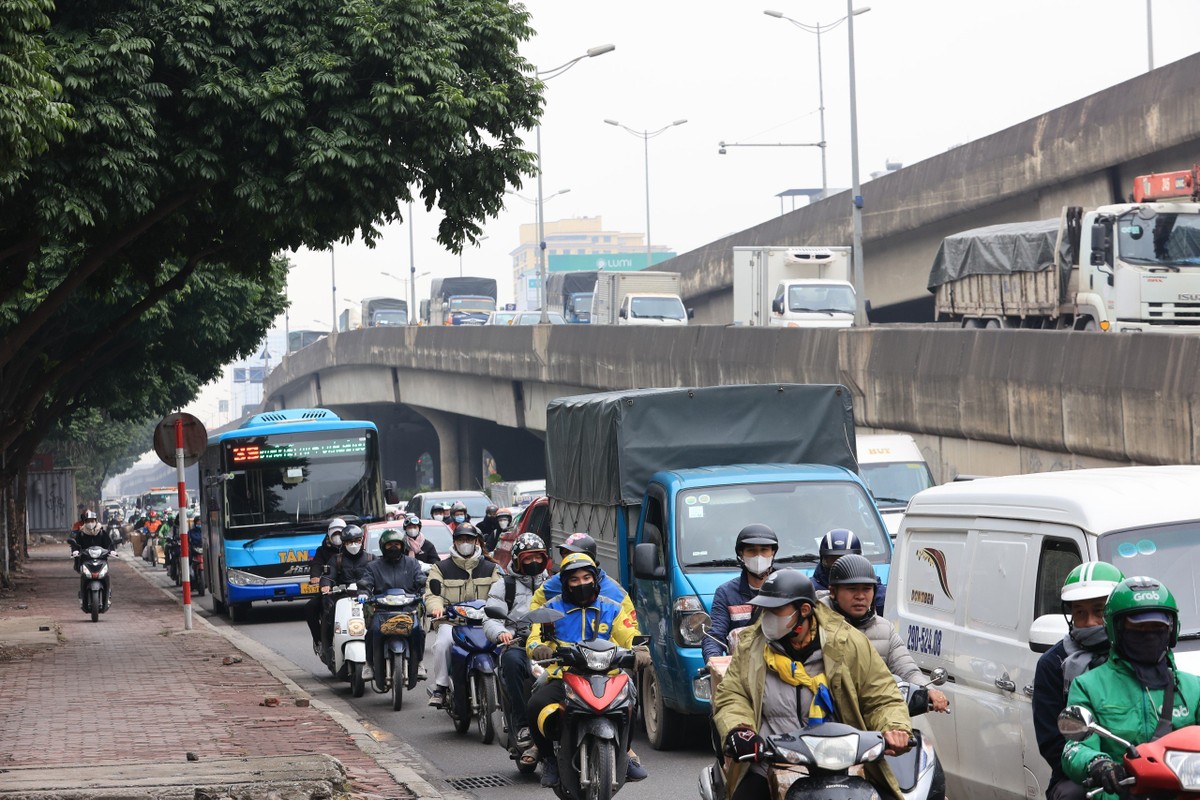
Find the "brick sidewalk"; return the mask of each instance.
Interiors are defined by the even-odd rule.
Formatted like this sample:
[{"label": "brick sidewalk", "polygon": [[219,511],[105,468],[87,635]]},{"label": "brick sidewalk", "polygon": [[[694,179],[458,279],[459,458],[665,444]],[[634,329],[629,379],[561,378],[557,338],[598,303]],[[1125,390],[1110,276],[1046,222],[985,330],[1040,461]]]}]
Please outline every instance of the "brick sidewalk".
[{"label": "brick sidewalk", "polygon": [[[254,659],[236,649],[197,615],[192,631],[183,631],[183,608],[145,580],[127,563],[128,549],[111,561],[114,606],[94,624],[80,609],[77,594],[79,583],[64,545],[34,547],[14,591],[0,596],[0,616],[10,628],[20,618],[50,618],[57,632],[58,645],[15,645],[0,638],[0,772],[8,765],[46,766],[128,761],[182,762],[189,751],[201,757],[328,754],[345,765],[355,794],[388,798],[413,798],[417,795],[358,747],[347,731],[325,712],[295,702],[302,699]],[[279,697],[279,706],[262,705],[266,697]],[[226,657],[241,658],[227,666]]]}]

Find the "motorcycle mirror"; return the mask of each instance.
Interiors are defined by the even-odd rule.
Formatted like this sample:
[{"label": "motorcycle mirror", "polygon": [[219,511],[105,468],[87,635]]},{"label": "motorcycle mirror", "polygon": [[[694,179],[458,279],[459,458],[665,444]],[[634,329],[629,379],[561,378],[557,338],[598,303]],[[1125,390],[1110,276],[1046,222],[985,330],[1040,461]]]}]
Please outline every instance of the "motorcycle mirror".
[{"label": "motorcycle mirror", "polygon": [[552,623],[564,617],[563,613],[555,609],[543,606],[535,610],[531,611],[524,616],[523,621],[532,624],[545,624]]},{"label": "motorcycle mirror", "polygon": [[507,619],[507,615],[500,609],[490,606],[484,606],[484,613],[488,618],[503,621]]},{"label": "motorcycle mirror", "polygon": [[942,667],[938,667],[931,671],[929,681],[926,685],[940,686],[947,682],[948,674],[946,669]]},{"label": "motorcycle mirror", "polygon": [[647,635],[640,635],[633,637],[632,643],[634,647],[648,645],[651,637]]},{"label": "motorcycle mirror", "polygon": [[1074,741],[1081,741],[1089,736],[1093,731],[1095,723],[1092,713],[1086,708],[1079,706],[1069,706],[1062,711],[1058,717],[1058,728],[1065,738]]}]

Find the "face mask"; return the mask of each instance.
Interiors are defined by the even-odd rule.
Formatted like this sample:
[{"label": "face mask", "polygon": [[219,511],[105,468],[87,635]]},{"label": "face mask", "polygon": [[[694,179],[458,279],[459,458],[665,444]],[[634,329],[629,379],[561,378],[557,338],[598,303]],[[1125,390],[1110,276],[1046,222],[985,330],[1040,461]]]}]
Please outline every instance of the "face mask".
[{"label": "face mask", "polygon": [[400,560],[403,556],[403,552],[402,548],[394,546],[384,547],[383,554],[384,559],[390,562],[395,562]]},{"label": "face mask", "polygon": [[545,570],[546,564],[545,560],[532,560],[534,561],[522,562],[519,565],[519,570],[521,574],[528,576],[535,576],[540,574]]},{"label": "face mask", "polygon": [[466,519],[464,515],[459,514],[454,516],[454,521],[457,523],[463,523]]},{"label": "face mask", "polygon": [[97,532],[99,528],[99,524],[93,521],[85,523],[84,528],[88,533],[93,534]]},{"label": "face mask", "polygon": [[355,543],[349,543],[345,544],[345,549],[348,554],[352,555],[356,555],[362,550],[362,545],[359,541]]},{"label": "face mask", "polygon": [[1163,626],[1161,630],[1148,630],[1144,631],[1124,630],[1120,632],[1119,643],[1120,654],[1128,660],[1142,664],[1150,665],[1157,664],[1165,658],[1169,645],[1172,629]]},{"label": "face mask", "polygon": [[466,559],[470,559],[476,555],[477,547],[473,541],[463,541],[455,544],[455,548],[459,555]]},{"label": "face mask", "polygon": [[440,513],[435,513],[432,515],[432,519],[437,521],[441,521],[444,519],[444,515]]},{"label": "face mask", "polygon": [[1082,648],[1093,651],[1107,648],[1108,644],[1107,633],[1104,624],[1100,625],[1072,628],[1069,633],[1070,638]]},{"label": "face mask", "polygon": [[334,534],[330,536],[330,541],[332,545],[336,546],[340,546],[342,543],[341,534]]},{"label": "face mask", "polygon": [[753,556],[755,557],[744,558],[743,562],[747,571],[751,574],[757,576],[765,574],[769,569],[773,560],[770,556]]},{"label": "face mask", "polygon": [[594,603],[598,595],[599,587],[594,583],[563,587],[564,589],[564,594],[570,602],[578,606],[589,606]]},{"label": "face mask", "polygon": [[789,636],[798,623],[799,612],[795,611],[786,618],[769,613],[763,614],[761,627],[766,638],[770,641],[779,641]]},{"label": "face mask", "polygon": [[502,520],[498,520],[498,528],[501,530],[506,530],[509,526],[509,522],[506,520],[500,519]]},{"label": "face mask", "polygon": [[408,537],[413,539],[417,538],[420,533],[420,529],[415,527],[405,528],[405,532]]}]

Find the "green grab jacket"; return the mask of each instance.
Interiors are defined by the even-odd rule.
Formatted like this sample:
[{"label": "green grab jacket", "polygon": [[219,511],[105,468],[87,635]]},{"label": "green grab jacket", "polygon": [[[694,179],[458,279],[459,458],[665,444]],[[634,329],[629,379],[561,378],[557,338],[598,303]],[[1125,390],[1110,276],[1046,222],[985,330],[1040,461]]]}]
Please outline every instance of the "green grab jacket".
[{"label": "green grab jacket", "polygon": [[[1151,740],[1157,726],[1164,690],[1145,688],[1137,678],[1128,662],[1113,651],[1106,663],[1085,673],[1073,681],[1066,704],[1085,707],[1092,712],[1097,723],[1112,733],[1136,745]],[[1098,756],[1107,755],[1120,764],[1125,750],[1115,742],[1093,734],[1080,742],[1067,742],[1062,755],[1062,765],[1065,775],[1074,782],[1081,783],[1088,778],[1088,766]],[[1200,723],[1200,677],[1176,670],[1173,655],[1168,655],[1174,675],[1178,681],[1173,704],[1173,730]],[[1097,800],[1119,800],[1117,795],[1100,793]]]},{"label": "green grab jacket", "polygon": [[[912,723],[893,676],[871,642],[836,612],[819,603],[815,612],[820,631],[824,670],[840,721],[861,730],[879,731],[900,730],[912,734]],[[733,727],[745,726],[759,731],[767,667],[763,654],[766,643],[759,620],[748,627],[740,637],[727,671],[713,699],[714,720],[722,743]],[[896,798],[900,796],[899,785],[884,761],[866,765],[866,775],[876,787],[887,784]],[[731,798],[750,764],[730,762],[726,777],[727,794]]]}]

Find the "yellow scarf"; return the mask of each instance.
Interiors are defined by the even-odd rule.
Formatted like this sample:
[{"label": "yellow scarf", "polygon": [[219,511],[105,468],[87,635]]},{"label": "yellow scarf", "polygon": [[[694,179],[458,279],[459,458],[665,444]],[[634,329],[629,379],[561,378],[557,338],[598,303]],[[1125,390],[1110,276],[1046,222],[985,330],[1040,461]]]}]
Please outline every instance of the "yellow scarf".
[{"label": "yellow scarf", "polygon": [[812,695],[812,700],[807,717],[800,720],[805,727],[821,724],[834,716],[833,702],[827,679],[823,672],[811,677],[802,663],[794,661],[787,656],[774,650],[768,645],[765,649],[765,657],[767,665],[781,680],[792,686],[805,687]]}]

